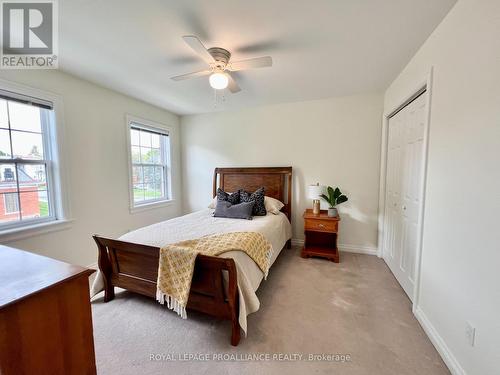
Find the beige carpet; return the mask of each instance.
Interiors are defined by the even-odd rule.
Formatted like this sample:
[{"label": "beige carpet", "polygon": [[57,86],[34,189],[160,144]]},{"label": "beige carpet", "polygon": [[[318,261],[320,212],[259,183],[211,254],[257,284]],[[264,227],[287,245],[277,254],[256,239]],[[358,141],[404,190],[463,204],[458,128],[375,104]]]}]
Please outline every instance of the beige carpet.
[{"label": "beige carpet", "polygon": [[[150,299],[124,291],[118,292],[115,300],[105,304],[98,295],[92,304],[97,365],[99,374],[269,374],[348,374],[415,375],[449,374],[447,368],[412,314],[410,302],[382,260],[373,256],[343,253],[340,265],[318,259],[303,259],[299,257],[299,249],[283,250],[272,269],[268,280],[263,282],[258,292],[262,308],[248,318],[249,333],[236,348],[229,345],[230,324],[188,311],[188,320],[182,320],[174,313]],[[324,354],[350,355],[349,361],[335,361],[335,357],[310,359],[309,354]],[[288,361],[271,360],[280,353],[289,355]],[[185,356],[203,355],[203,361],[186,360]],[[225,359],[217,361],[212,359],[214,354]],[[290,361],[299,355],[303,356],[301,361]]]}]

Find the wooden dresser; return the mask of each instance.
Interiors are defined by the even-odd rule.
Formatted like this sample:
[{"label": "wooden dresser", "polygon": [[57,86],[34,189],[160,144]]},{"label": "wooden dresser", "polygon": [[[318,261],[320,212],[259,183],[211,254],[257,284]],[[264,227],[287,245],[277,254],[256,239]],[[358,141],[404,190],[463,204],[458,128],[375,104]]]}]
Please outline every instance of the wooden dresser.
[{"label": "wooden dresser", "polygon": [[96,374],[95,359],[88,276],[95,271],[72,265],[39,255],[0,245],[0,375],[43,374]]},{"label": "wooden dresser", "polygon": [[314,215],[311,209],[307,209],[304,213],[304,226],[305,240],[301,255],[304,259],[313,256],[326,258],[338,263],[340,259],[337,243],[338,230],[340,218],[338,216],[334,217],[329,217],[326,210],[321,210],[319,215]]}]

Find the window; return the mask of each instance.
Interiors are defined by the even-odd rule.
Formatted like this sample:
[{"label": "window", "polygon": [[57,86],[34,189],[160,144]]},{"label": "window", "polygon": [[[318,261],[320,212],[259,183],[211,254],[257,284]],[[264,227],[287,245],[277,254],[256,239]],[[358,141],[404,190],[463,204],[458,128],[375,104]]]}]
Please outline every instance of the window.
[{"label": "window", "polygon": [[5,214],[19,213],[19,201],[16,193],[6,193],[4,194],[4,198]]},{"label": "window", "polygon": [[170,143],[169,130],[163,126],[158,124],[153,124],[148,121],[129,118],[128,122],[131,174],[131,209],[143,206],[148,206],[155,203],[162,203],[171,200],[170,187]]},{"label": "window", "polygon": [[8,91],[0,90],[0,231],[13,228],[17,228],[57,219],[57,210],[54,191],[53,150],[54,145],[50,136],[55,120],[52,103]]}]

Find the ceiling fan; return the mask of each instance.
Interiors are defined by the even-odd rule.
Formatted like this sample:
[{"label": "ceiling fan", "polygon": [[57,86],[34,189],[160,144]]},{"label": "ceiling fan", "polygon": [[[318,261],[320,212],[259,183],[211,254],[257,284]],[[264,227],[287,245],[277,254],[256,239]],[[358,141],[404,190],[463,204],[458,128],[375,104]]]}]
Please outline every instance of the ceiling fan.
[{"label": "ceiling fan", "polygon": [[183,36],[184,41],[209,65],[208,69],[171,77],[172,80],[177,81],[205,76],[209,76],[209,82],[212,88],[219,90],[227,88],[234,94],[242,90],[230,73],[255,68],[268,67],[272,66],[272,58],[268,56],[237,61],[230,61],[231,53],[226,49],[218,47],[214,47],[207,49],[196,36],[188,35],[190,36]]}]

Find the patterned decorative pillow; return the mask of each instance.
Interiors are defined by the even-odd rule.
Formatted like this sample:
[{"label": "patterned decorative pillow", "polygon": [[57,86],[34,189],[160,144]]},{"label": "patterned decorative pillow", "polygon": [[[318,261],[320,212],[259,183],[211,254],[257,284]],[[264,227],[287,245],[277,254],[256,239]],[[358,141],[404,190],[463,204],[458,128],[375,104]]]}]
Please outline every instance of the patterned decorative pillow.
[{"label": "patterned decorative pillow", "polygon": [[265,205],[265,189],[266,188],[262,187],[258,189],[253,193],[250,193],[244,190],[240,190],[240,202],[249,202],[254,201],[255,203],[253,207],[253,212],[252,212],[254,216],[265,216],[267,213]]},{"label": "patterned decorative pillow", "polygon": [[216,194],[218,202],[219,201],[226,201],[232,204],[236,204],[240,203],[240,192],[239,190],[235,192],[231,193],[226,192],[220,188],[218,188]]}]

